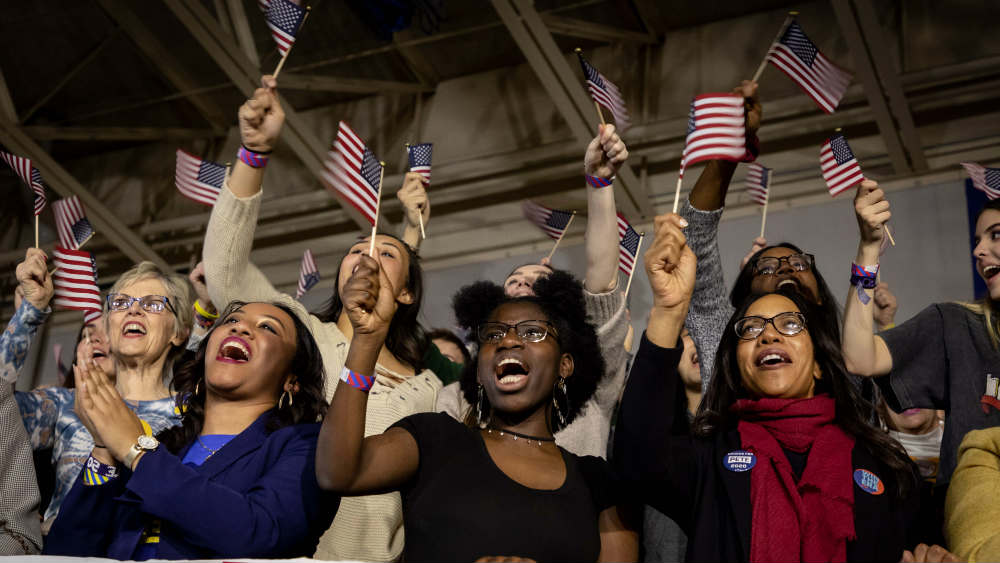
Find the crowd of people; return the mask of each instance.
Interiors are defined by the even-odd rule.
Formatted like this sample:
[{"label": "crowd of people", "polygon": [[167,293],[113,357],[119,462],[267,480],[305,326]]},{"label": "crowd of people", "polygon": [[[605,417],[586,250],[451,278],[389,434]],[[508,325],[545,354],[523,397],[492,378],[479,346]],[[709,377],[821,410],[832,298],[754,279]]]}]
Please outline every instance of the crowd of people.
[{"label": "crowd of people", "polygon": [[[892,214],[885,193],[870,179],[859,184],[854,202],[860,241],[843,314],[813,255],[792,243],[755,239],[728,296],[718,244],[719,221],[737,162],[710,160],[678,214],[658,215],[644,261],[653,303],[644,331],[634,337],[619,263],[614,179],[629,153],[613,125],[602,125],[583,155],[587,199],[586,262],[582,280],[545,262],[518,266],[503,280],[483,280],[456,290],[454,317],[471,344],[447,330],[426,331],[418,320],[424,288],[417,226],[430,220],[430,203],[419,174],[408,174],[398,195],[406,211],[406,232],[359,238],[341,258],[329,303],[315,312],[278,290],[250,261],[267,156],[278,144],[284,118],[273,77],[264,77],[261,88],[238,109],[241,152],[212,211],[201,262],[186,278],[143,261],[121,275],[104,296],[103,316],[81,327],[68,384],[15,392],[33,336],[50,315],[53,285],[44,250],[29,248],[17,269],[16,310],[0,340],[0,553],[94,556],[122,559],[316,558],[373,561],[987,561],[1000,559],[1000,535],[993,521],[1000,494],[1000,320],[1000,202],[989,203],[976,218],[974,260],[989,292],[983,301],[934,304],[895,327],[896,298],[877,275],[884,226]],[[733,90],[745,98],[750,161],[763,111],[753,82]]]}]

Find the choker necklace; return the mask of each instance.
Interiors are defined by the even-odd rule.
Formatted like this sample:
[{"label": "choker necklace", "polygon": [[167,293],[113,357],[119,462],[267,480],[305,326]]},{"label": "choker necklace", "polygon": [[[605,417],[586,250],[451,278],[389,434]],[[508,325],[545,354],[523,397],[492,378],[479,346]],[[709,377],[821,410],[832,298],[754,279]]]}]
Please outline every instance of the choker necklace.
[{"label": "choker necklace", "polygon": [[199,445],[205,450],[209,452],[209,454],[206,458],[206,460],[216,454],[221,448],[221,447],[217,449],[213,449],[204,444],[199,435],[196,439]]},{"label": "choker necklace", "polygon": [[537,437],[524,434],[509,430],[504,430],[490,427],[485,430],[490,434],[497,433],[502,437],[506,434],[512,435],[515,442],[520,438],[525,439],[530,444],[531,441],[536,441],[539,447],[544,442],[554,442],[555,438]]}]

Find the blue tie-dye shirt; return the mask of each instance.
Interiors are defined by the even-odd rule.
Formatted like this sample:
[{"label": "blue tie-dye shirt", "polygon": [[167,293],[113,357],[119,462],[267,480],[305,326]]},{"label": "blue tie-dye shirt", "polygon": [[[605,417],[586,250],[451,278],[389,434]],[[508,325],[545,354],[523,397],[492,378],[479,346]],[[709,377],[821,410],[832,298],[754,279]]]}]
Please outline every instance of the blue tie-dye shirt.
[{"label": "blue tie-dye shirt", "polygon": [[[74,412],[75,390],[59,387],[47,387],[25,392],[16,392],[15,395],[33,450],[53,448],[52,462],[55,468],[56,478],[53,496],[44,516],[47,528],[58,513],[62,501],[73,485],[94,445],[92,437]],[[31,342],[38,328],[48,317],[49,311],[39,311],[25,299],[0,337],[0,384],[12,385],[23,365]],[[138,416],[149,424],[154,434],[181,422],[172,397],[151,401],[124,401]]]}]

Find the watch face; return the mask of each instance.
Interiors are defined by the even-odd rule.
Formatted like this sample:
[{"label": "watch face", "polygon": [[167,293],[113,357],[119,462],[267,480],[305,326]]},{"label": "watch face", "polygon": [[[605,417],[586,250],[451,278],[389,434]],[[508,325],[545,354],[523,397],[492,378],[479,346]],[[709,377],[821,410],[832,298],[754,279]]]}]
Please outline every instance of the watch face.
[{"label": "watch face", "polygon": [[145,450],[153,450],[159,445],[158,441],[154,438],[149,436],[143,435],[138,438],[138,443],[139,447]]}]

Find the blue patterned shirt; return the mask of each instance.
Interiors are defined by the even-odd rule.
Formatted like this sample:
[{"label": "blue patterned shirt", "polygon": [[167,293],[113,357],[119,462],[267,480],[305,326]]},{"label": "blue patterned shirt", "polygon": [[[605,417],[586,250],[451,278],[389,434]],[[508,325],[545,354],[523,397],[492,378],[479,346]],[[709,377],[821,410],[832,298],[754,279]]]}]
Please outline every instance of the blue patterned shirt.
[{"label": "blue patterned shirt", "polygon": [[[15,395],[33,450],[53,448],[52,461],[55,467],[56,481],[53,496],[44,516],[48,526],[55,517],[66,495],[71,489],[94,445],[92,437],[74,412],[75,390],[59,387],[47,387],[25,392],[16,392]],[[48,311],[40,311],[25,300],[0,336],[0,376],[5,380],[4,385],[13,384],[26,359],[29,346],[38,328],[48,316]],[[150,401],[124,401],[138,416],[149,424],[154,434],[181,422],[172,397]]]}]

